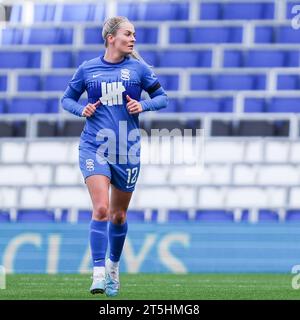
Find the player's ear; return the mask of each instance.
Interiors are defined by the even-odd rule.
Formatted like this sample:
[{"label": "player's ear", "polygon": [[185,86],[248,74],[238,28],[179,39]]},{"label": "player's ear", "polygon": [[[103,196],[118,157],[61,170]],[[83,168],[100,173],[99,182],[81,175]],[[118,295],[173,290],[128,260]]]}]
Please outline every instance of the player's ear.
[{"label": "player's ear", "polygon": [[107,34],[109,35],[105,38],[107,39],[107,43],[112,43],[114,39],[114,36],[111,34]]}]

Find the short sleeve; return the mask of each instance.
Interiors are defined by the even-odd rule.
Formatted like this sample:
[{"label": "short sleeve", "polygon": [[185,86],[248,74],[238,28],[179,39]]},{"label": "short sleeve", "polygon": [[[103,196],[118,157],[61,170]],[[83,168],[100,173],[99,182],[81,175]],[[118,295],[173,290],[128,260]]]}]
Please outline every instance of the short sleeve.
[{"label": "short sleeve", "polygon": [[73,89],[79,93],[83,93],[85,90],[85,86],[84,73],[83,66],[85,63],[85,62],[80,65],[69,83],[69,86]]},{"label": "short sleeve", "polygon": [[150,94],[159,88],[160,86],[159,82],[153,70],[147,65],[143,63],[141,65],[142,70],[142,74],[141,83],[142,88]]}]

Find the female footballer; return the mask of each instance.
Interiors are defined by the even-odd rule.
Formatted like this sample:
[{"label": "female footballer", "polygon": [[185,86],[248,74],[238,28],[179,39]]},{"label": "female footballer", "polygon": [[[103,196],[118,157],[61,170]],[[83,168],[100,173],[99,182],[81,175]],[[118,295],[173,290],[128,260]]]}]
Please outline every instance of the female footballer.
[{"label": "female footballer", "polygon": [[[158,110],[167,106],[168,98],[152,70],[134,50],[135,40],[135,30],[133,24],[125,17],[114,17],[107,20],[103,25],[102,34],[105,46],[105,52],[103,56],[82,63],[73,76],[61,100],[64,109],[80,117],[86,117],[86,122],[80,138],[79,151],[79,157],[80,167],[91,198],[93,209],[90,227],[90,245],[93,264],[93,280],[90,290],[92,294],[105,292],[107,296],[116,296],[120,290],[119,271],[119,263],[127,231],[126,213],[140,171],[140,146],[139,113]],[[83,106],[77,102],[84,91],[88,93],[88,104]],[[149,93],[150,99],[140,101],[142,89]],[[106,260],[107,247],[109,247],[108,259]]]}]

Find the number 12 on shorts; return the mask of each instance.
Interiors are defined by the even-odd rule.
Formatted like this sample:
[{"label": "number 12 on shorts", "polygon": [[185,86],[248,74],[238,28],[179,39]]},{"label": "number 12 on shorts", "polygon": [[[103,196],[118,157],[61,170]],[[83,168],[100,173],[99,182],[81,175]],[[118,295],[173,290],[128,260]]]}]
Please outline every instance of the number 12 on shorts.
[{"label": "number 12 on shorts", "polygon": [[132,169],[128,168],[126,169],[127,173],[127,184],[135,184],[137,179],[138,169],[138,167],[133,167]]}]

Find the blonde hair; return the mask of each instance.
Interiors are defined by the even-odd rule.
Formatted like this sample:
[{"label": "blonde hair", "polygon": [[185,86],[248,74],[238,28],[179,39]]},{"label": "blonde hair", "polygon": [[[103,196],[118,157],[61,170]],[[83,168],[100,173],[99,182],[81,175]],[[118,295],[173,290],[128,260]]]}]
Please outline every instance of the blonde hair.
[{"label": "blonde hair", "polygon": [[[116,33],[119,29],[121,24],[125,22],[127,22],[131,23],[127,17],[119,16],[115,16],[117,17],[112,17],[106,20],[103,25],[102,32],[102,37],[104,41],[104,44],[106,48],[108,47],[107,38],[107,37],[109,34],[113,35],[117,34]],[[139,60],[145,63],[146,63],[142,57],[141,57],[137,51],[133,50],[131,54],[128,55],[132,56],[135,59]]]}]

